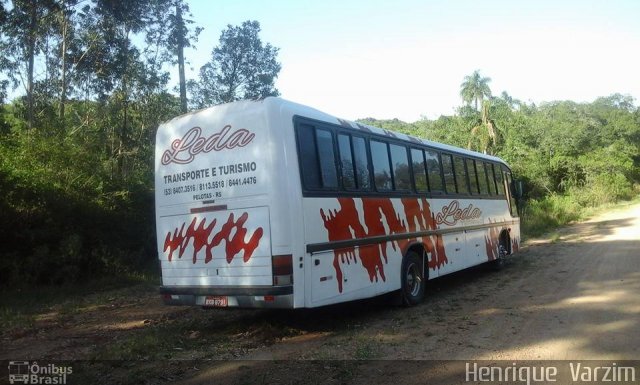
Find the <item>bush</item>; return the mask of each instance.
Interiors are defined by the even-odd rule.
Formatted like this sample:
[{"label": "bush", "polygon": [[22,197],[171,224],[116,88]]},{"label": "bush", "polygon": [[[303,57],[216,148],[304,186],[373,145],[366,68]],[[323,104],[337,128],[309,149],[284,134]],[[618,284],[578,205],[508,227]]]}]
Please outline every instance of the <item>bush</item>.
[{"label": "bush", "polygon": [[582,207],[574,197],[554,194],[539,200],[533,199],[528,201],[525,205],[522,211],[522,232],[525,237],[538,236],[552,229],[580,219],[582,216]]},{"label": "bush", "polygon": [[574,187],[570,189],[570,193],[580,205],[588,207],[596,207],[603,204],[615,202],[624,199],[629,199],[633,197],[633,190],[631,182],[623,175],[618,173],[612,174],[600,174],[593,177],[590,181],[580,188]]},{"label": "bush", "polygon": [[149,181],[130,180],[125,183],[117,183],[106,176],[106,168],[98,156],[89,154],[80,146],[35,132],[5,135],[0,143],[0,193],[4,197],[0,202],[0,231],[3,235],[3,246],[0,250],[0,285],[62,284],[91,280],[99,276],[124,274],[144,269],[155,259],[155,239],[152,190]]}]

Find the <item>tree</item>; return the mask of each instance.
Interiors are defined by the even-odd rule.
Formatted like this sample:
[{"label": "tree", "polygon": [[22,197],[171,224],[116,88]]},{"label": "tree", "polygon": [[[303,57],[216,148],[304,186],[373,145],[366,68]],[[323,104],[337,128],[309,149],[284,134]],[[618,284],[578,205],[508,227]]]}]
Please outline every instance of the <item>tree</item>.
[{"label": "tree", "polygon": [[480,150],[486,154],[488,153],[491,155],[492,151],[488,152],[489,148],[492,144],[494,147],[497,143],[497,137],[495,124],[494,120],[489,117],[490,103],[491,102],[487,101],[483,103],[481,118],[472,129],[467,146],[470,150],[472,146],[472,140],[477,138],[480,142]]},{"label": "tree", "polygon": [[167,44],[170,50],[177,58],[179,77],[180,105],[182,114],[187,112],[187,89],[185,73],[185,65],[184,48],[192,47],[191,42],[197,42],[198,36],[202,30],[201,26],[191,30],[188,28],[188,24],[193,24],[193,20],[185,19],[183,15],[191,16],[188,5],[181,0],[175,1],[175,13],[169,17],[170,32]]},{"label": "tree", "polygon": [[465,76],[464,80],[461,85],[460,95],[465,103],[470,104],[474,102],[475,111],[479,111],[479,106],[482,106],[482,103],[485,97],[490,99],[491,95],[491,91],[488,85],[492,78],[487,77],[482,77],[479,70],[475,70],[471,75]]},{"label": "tree", "polygon": [[[0,26],[6,26],[8,19],[8,14],[5,8],[4,1],[0,1]],[[4,100],[7,96],[6,92],[9,82],[6,80],[0,80],[0,105],[4,104]],[[4,28],[0,27],[0,52],[5,52],[8,48],[8,43],[5,38],[5,33]],[[0,55],[0,73],[1,73],[9,69],[10,63],[7,59],[5,55]]]},{"label": "tree", "polygon": [[282,65],[277,60],[278,48],[274,47],[269,43],[263,44],[258,35],[261,29],[258,21],[246,21],[240,26],[228,26],[221,34],[219,46],[215,47],[212,52],[212,60],[200,69],[199,83],[190,82],[189,87],[195,99],[194,104],[199,108],[213,104],[224,103],[244,99],[252,99],[280,95],[274,84]]},{"label": "tree", "polygon": [[[52,12],[56,8],[56,4],[51,0],[42,1],[32,0],[13,0],[13,8],[3,18],[7,19],[2,24],[2,33],[8,40],[3,44],[4,68],[16,87],[20,79],[23,83],[26,91],[27,107],[27,120],[29,128],[34,126],[34,91],[35,81],[34,77],[36,56],[42,51],[43,46],[42,42],[47,32],[45,24],[47,20],[45,16]],[[26,63],[26,68],[22,68],[23,64]]]}]

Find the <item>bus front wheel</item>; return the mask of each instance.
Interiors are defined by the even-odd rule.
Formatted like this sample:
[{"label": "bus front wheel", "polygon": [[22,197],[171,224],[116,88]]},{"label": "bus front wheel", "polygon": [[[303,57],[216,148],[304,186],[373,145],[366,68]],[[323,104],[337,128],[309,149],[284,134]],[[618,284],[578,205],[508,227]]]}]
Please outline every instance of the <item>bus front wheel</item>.
[{"label": "bus front wheel", "polygon": [[414,306],[423,301],[425,293],[425,285],[423,263],[419,255],[413,251],[409,251],[403,260],[402,269],[402,274],[401,278],[402,286],[401,290],[403,303],[406,306]]}]

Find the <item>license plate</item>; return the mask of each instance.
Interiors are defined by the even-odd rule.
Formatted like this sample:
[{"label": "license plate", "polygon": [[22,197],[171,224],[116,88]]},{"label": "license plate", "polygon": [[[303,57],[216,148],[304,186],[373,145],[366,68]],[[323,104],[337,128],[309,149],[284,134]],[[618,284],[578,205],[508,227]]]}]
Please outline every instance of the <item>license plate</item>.
[{"label": "license plate", "polygon": [[209,296],[207,297],[206,297],[204,302],[204,306],[217,307],[227,307],[228,305],[228,300],[227,296]]}]

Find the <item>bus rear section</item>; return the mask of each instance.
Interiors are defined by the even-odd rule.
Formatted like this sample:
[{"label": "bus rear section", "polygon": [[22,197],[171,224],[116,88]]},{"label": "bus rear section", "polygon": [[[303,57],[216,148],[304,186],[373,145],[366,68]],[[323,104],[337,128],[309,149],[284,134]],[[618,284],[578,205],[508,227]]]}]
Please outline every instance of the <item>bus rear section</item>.
[{"label": "bus rear section", "polygon": [[162,275],[161,295],[165,303],[171,305],[194,305],[208,307],[293,307],[292,257],[290,253],[274,254],[279,249],[272,244],[271,205],[274,192],[269,183],[273,180],[271,147],[272,137],[264,103],[247,101],[218,106],[178,117],[160,126],[156,138],[155,168],[157,245]]}]

